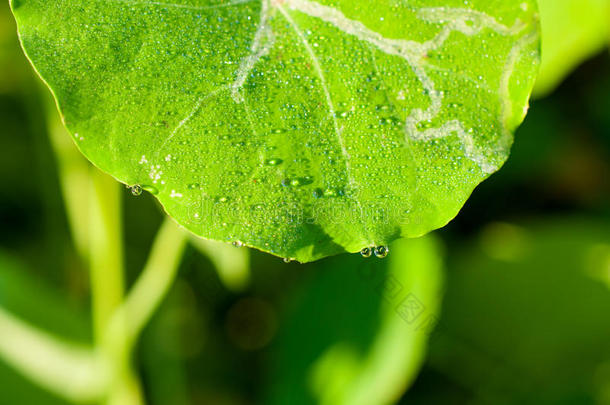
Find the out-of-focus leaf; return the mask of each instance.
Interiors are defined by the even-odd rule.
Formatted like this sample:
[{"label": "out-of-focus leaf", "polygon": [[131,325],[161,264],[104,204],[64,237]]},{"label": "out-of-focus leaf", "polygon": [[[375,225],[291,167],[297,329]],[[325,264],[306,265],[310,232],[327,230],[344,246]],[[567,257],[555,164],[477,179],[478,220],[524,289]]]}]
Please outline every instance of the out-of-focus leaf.
[{"label": "out-of-focus leaf", "polygon": [[348,257],[337,258],[323,262],[313,279],[302,291],[292,310],[287,313],[271,358],[274,365],[269,380],[267,405],[298,405],[313,404],[336,405],[380,405],[392,403],[411,384],[423,360],[428,336],[436,322],[436,316],[440,304],[441,274],[441,255],[438,242],[433,236],[419,239],[400,241],[392,245],[390,256],[383,260]]},{"label": "out-of-focus leaf", "polygon": [[[39,279],[35,278],[15,260],[0,251],[0,305],[3,311],[7,311],[2,317],[12,317],[8,311],[16,316],[25,321],[24,325],[30,324],[39,329],[69,338],[76,341],[85,343],[90,340],[90,325],[81,309],[67,301],[58,293],[50,289]],[[25,377],[18,373],[10,366],[0,359],[0,379],[1,385],[0,404],[24,404],[57,405],[67,403],[62,400],[46,392],[38,386],[34,385]],[[36,347],[19,348],[15,345],[15,350],[29,350],[22,355],[35,353],[42,354],[46,351],[37,351]],[[50,359],[40,358],[40,368],[48,368],[50,364],[43,364]],[[66,345],[57,347],[61,350],[65,349],[69,351],[71,346]],[[14,333],[2,328],[0,333]],[[72,381],[76,381],[80,376],[75,375]],[[51,342],[51,349],[54,349],[55,342]],[[44,340],[44,335],[39,337]]]},{"label": "out-of-focus leaf", "polygon": [[540,71],[534,90],[535,95],[542,96],[550,92],[576,67],[585,60],[604,48],[610,40],[610,0],[538,0],[541,17],[542,41],[542,59]]},{"label": "out-of-focus leaf", "polygon": [[359,0],[181,0],[176,3],[132,0],[80,1],[12,0],[24,50],[57,99],[64,121],[81,150],[94,164],[127,184],[140,184],[153,193],[176,221],[200,236],[224,242],[236,241],[280,256],[306,262],[347,251],[355,252],[374,243],[382,246],[402,236],[415,237],[447,224],[457,213],[476,185],[498,169],[508,157],[513,132],[523,119],[539,61],[538,15],[534,0],[369,1]]},{"label": "out-of-focus leaf", "polygon": [[[550,222],[517,226],[505,224],[495,225],[483,232],[479,243],[468,243],[456,249],[464,252],[451,260],[440,326],[442,332],[431,347],[430,367],[445,376],[442,382],[452,381],[469,400],[452,399],[452,404],[606,404],[610,398],[610,325],[608,318],[610,308],[610,223],[601,221],[556,219]],[[419,403],[407,396],[405,404],[428,403],[439,393],[432,389]],[[434,379],[421,385],[435,386]]]}]

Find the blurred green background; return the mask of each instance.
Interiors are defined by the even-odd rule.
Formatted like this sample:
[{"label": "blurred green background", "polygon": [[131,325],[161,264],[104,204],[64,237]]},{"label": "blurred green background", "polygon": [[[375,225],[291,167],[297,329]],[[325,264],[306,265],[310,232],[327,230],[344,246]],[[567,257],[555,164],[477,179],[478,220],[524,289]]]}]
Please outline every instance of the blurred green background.
[{"label": "blurred green background", "polygon": [[[149,405],[339,404],[610,404],[610,55],[606,46],[610,37],[610,2],[603,0],[574,1],[541,0],[544,58],[540,80],[527,119],[517,133],[512,155],[505,167],[477,189],[458,217],[447,227],[424,239],[396,242],[386,259],[342,256],[307,265],[287,264],[269,255],[230,247],[243,258],[249,253],[250,268],[236,280],[226,271],[235,263],[226,248],[188,246],[175,283],[141,338],[134,360]],[[48,100],[19,47],[7,2],[0,7],[0,307],[38,328],[74,342],[92,344],[88,270],[74,245],[61,191],[56,156],[51,145],[45,109]],[[150,195],[134,196],[126,188],[122,194],[128,284],[136,280],[164,214]],[[69,403],[32,383],[0,357],[0,405],[56,405]],[[28,346],[19,346],[16,355],[26,354]],[[74,183],[74,194],[87,194]]]}]

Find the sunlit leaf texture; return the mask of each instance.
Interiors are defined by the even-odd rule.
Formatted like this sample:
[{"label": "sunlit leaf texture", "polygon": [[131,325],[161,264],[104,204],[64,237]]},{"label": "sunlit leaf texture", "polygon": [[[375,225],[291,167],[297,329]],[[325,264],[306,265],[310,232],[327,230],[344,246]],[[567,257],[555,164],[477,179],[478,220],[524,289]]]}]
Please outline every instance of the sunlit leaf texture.
[{"label": "sunlit leaf texture", "polygon": [[501,166],[509,153],[513,131],[523,119],[539,62],[538,14],[534,0],[176,0],[172,3],[134,0],[12,0],[23,47],[36,69],[53,91],[66,125],[83,153],[96,165],[128,185],[138,185],[156,195],[168,213],[180,224],[202,237],[255,247],[286,258],[307,261],[338,253],[385,245],[398,237],[415,237],[446,224],[457,213],[475,186]]}]

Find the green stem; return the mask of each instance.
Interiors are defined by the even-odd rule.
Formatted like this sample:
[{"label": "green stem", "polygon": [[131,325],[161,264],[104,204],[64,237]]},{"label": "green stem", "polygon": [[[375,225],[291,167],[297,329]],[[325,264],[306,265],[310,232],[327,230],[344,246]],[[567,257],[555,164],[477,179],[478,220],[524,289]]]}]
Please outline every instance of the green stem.
[{"label": "green stem", "polygon": [[101,358],[105,374],[101,378],[101,384],[105,384],[104,404],[109,405],[143,405],[140,385],[131,365],[131,352],[129,342],[124,338],[110,343],[106,338],[110,320],[123,301],[124,283],[123,251],[120,185],[113,179],[89,165],[78,151],[59,118],[54,104],[49,100],[47,106],[49,135],[58,163],[60,182],[67,214],[76,248],[81,257],[89,264],[92,301],[92,309],[95,343]]},{"label": "green stem", "polygon": [[89,260],[92,294],[92,305],[94,324],[95,340],[102,341],[109,321],[115,310],[121,305],[124,290],[123,277],[122,229],[121,222],[121,203],[118,183],[112,178],[92,169],[89,196]]},{"label": "green stem", "polygon": [[251,278],[249,249],[238,249],[226,243],[202,239],[193,235],[190,239],[192,245],[211,261],[215,268],[223,285],[230,290],[238,293],[244,291],[249,284]]},{"label": "green stem", "polygon": [[[51,146],[56,157],[60,186],[73,241],[78,253],[85,262],[89,262],[89,211],[88,192],[91,181],[91,166],[83,157],[76,147],[61,121],[52,100],[47,100],[47,127]],[[46,89],[42,89],[44,93],[46,96]]]},{"label": "green stem", "polygon": [[131,363],[132,351],[138,337],[174,281],[187,240],[186,234],[168,219],[163,224],[155,240],[146,266],[128,296],[124,298],[123,257],[120,187],[116,181],[98,171],[86,162],[77,150],[59,119],[54,106],[49,111],[48,123],[51,140],[58,162],[59,172],[66,209],[76,247],[82,257],[89,263],[95,343],[102,360],[104,375],[98,375],[100,385],[104,386],[106,393],[103,397],[105,405],[144,405],[139,381],[133,370]]},{"label": "green stem", "polygon": [[114,313],[122,305],[124,289],[120,186],[114,179],[97,171],[92,171],[91,176],[89,206],[89,255],[92,295],[92,307],[96,342],[107,364],[109,375],[108,395],[105,404],[110,405],[139,405],[143,403],[139,382],[131,366],[131,350],[126,332],[111,341],[105,338]]},{"label": "green stem", "polygon": [[166,219],[159,231],[154,242],[147,262],[141,275],[120,308],[115,313],[110,324],[107,337],[111,341],[116,340],[118,336],[123,336],[128,343],[129,347],[133,347],[139,335],[166,294],[175,278],[187,240],[186,232],[181,229],[170,219]]},{"label": "green stem", "polygon": [[14,368],[37,384],[73,402],[88,402],[99,398],[104,388],[104,377],[101,373],[99,360],[89,348],[73,343],[66,342],[31,326],[11,314],[0,307],[0,357]]}]

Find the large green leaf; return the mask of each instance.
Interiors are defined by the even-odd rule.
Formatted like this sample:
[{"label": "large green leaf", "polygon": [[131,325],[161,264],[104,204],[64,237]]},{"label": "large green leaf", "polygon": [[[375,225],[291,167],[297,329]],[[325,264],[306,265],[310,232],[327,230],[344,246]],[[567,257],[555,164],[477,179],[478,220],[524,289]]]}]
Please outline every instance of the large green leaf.
[{"label": "large green leaf", "polygon": [[533,0],[319,0],[177,0],[173,3],[131,0],[93,1],[12,0],[24,50],[56,96],[63,118],[82,152],[99,167],[129,185],[140,184],[157,196],[169,214],[195,234],[212,239],[236,242],[302,261],[387,243],[401,236],[414,237],[442,226],[455,216],[475,186],[500,167],[507,157],[512,140],[511,132],[523,119],[539,61],[537,10]]}]

